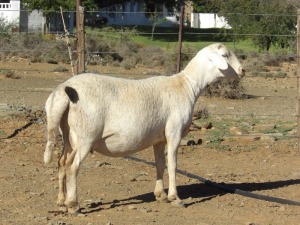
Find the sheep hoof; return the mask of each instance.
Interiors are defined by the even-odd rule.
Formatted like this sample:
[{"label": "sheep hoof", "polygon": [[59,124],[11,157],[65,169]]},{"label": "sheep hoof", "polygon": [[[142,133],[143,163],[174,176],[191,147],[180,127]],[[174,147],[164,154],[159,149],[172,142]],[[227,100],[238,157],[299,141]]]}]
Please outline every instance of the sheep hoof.
[{"label": "sheep hoof", "polygon": [[169,203],[170,202],[167,198],[157,197],[156,196],[156,201],[160,203]]},{"label": "sheep hoof", "polygon": [[167,194],[164,192],[161,193],[156,195],[156,201],[162,203],[169,203],[170,202],[167,197]]},{"label": "sheep hoof", "polygon": [[68,214],[74,216],[78,216],[76,215],[80,214],[81,211],[79,205],[75,207],[69,207],[68,210]]},{"label": "sheep hoof", "polygon": [[59,207],[59,211],[63,213],[69,212],[68,211],[68,210],[66,206],[64,205],[60,205]]},{"label": "sheep hoof", "polygon": [[179,199],[173,201],[170,203],[174,206],[184,208],[186,207],[184,201],[183,201]]}]

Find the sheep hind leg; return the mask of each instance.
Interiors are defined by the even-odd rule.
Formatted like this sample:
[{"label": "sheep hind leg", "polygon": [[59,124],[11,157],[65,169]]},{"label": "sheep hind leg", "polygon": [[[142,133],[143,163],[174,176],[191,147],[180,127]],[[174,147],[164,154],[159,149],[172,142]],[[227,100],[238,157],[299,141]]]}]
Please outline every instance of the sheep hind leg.
[{"label": "sheep hind leg", "polygon": [[78,203],[77,194],[77,177],[79,169],[81,163],[85,158],[91,150],[91,146],[89,144],[85,145],[78,145],[71,153],[68,157],[66,163],[66,184],[67,194],[66,199],[64,203],[67,207],[68,209],[68,213],[72,215],[76,215],[81,212],[80,211],[80,207]]},{"label": "sheep hind leg", "polygon": [[158,144],[153,146],[154,150],[154,151],[156,166],[157,177],[156,184],[154,192],[155,197],[158,202],[169,202],[167,196],[166,192],[164,190],[163,180],[163,176],[166,164],[165,155],[165,143],[160,143]]},{"label": "sheep hind leg", "polygon": [[63,205],[66,207],[67,211],[70,215],[76,215],[80,212],[80,208],[78,203],[76,190],[77,188],[77,182],[76,180],[79,167],[79,163],[75,163],[76,151],[73,150],[66,160],[65,171],[66,177],[65,181],[66,195]]},{"label": "sheep hind leg", "polygon": [[68,156],[72,153],[72,149],[69,138],[69,131],[68,127],[64,125],[64,121],[66,120],[66,116],[65,114],[61,123],[61,130],[63,141],[63,149],[62,154],[58,162],[58,185],[58,193],[57,204],[59,208],[59,210],[65,213],[68,210],[66,205],[64,203],[66,199],[67,194],[66,179],[66,162],[68,158]]},{"label": "sheep hind leg", "polygon": [[63,212],[67,212],[67,208],[64,203],[65,202],[66,194],[66,171],[65,164],[68,152],[65,148],[63,152],[63,153],[58,162],[58,181],[59,185],[58,187],[59,191],[58,193],[57,204],[59,208],[59,210]]}]

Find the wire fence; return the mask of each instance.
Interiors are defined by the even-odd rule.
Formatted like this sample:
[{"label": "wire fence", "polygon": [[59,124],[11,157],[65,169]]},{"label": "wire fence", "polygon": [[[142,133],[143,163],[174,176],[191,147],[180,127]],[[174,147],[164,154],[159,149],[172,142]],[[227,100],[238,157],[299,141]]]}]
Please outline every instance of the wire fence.
[{"label": "wire fence", "polygon": [[[160,40],[173,43],[176,47],[178,35],[178,30],[177,25],[166,27],[157,27],[152,33],[150,28],[138,30],[134,25],[129,29],[125,29],[125,25],[122,21],[117,25],[118,29],[110,30],[108,25],[102,23],[100,27],[90,28],[96,32],[95,28],[99,28],[99,36],[107,36],[111,39],[119,41],[120,45],[127,43],[127,39],[138,36],[144,36],[150,39],[153,34],[156,40]],[[183,43],[196,43],[198,39],[205,43],[218,40],[232,46],[239,56],[243,55],[248,59],[253,56],[253,52],[248,51],[240,52],[239,49],[242,42],[238,42],[236,38],[241,36],[245,38],[258,37],[263,35],[259,33],[236,33],[226,32],[226,36],[222,33],[223,29],[194,29],[187,27],[183,27]],[[273,92],[266,95],[258,95],[255,97],[265,97],[269,99],[275,99],[281,101],[284,109],[286,100],[295,102],[295,112],[290,114],[281,114],[275,113],[271,114],[267,108],[265,114],[258,112],[253,114],[236,112],[237,113],[212,113],[213,116],[225,116],[234,117],[257,118],[267,120],[276,118],[289,121],[296,122],[298,117],[296,110],[297,106],[298,93],[296,88],[298,75],[296,75],[296,69],[294,74],[288,76],[278,77],[270,77],[270,79],[279,79],[292,80],[291,84],[295,84],[295,88],[290,90],[290,94],[282,95]],[[280,54],[287,54],[280,57],[291,58],[289,64],[296,65],[297,59],[297,52],[295,48],[297,45],[297,34],[292,32],[289,34],[279,34],[281,33],[264,34],[271,37],[288,37],[292,43],[290,48],[284,51],[279,49]],[[53,40],[64,40],[64,33],[62,28],[61,30],[62,22],[59,12],[55,12],[56,15],[52,19],[56,25],[51,28],[46,35],[53,35]],[[107,55],[117,55],[123,50],[106,50],[86,50],[86,55],[93,57],[98,57],[103,58]],[[97,12],[88,12],[91,18],[97,17],[103,19],[106,15],[115,13],[114,18],[118,18],[119,15],[125,15],[132,16],[133,12],[102,12],[102,15]],[[23,52],[25,55],[24,49],[18,47],[15,49],[9,49],[7,45],[2,45],[0,48],[0,53],[5,55],[8,54],[15,55]],[[38,69],[23,69],[9,68],[5,67],[5,61],[0,62],[0,71],[11,70],[18,72],[46,72]],[[297,15],[258,14],[248,14],[248,16],[268,16],[293,17],[297,21]],[[36,31],[27,30],[16,33],[12,35],[31,35],[36,34]],[[67,24],[70,28],[70,20],[72,12],[65,12],[64,16],[67,20]],[[197,52],[192,52],[190,47],[186,52],[183,48],[183,54],[189,55],[193,55]],[[11,89],[1,88],[0,92],[13,92],[17,90]],[[25,90],[18,90],[25,93],[30,92],[41,92],[38,90]],[[38,51],[41,55],[48,54],[48,49]],[[152,52],[157,56],[161,56],[166,53],[161,52]],[[253,74],[250,78],[262,78],[261,75]],[[36,49],[25,49],[27,54],[30,52],[36,52]],[[85,37],[88,38],[93,34],[86,31]],[[38,33],[44,33],[44,27],[38,29]],[[67,54],[67,48],[58,50]],[[8,31],[0,31],[0,35],[5,35]],[[297,135],[287,135],[288,138],[295,138]],[[252,46],[255,50],[257,54],[270,54],[268,53],[260,53]],[[71,38],[75,38],[74,33],[71,32]],[[280,87],[287,90],[290,87]],[[74,47],[73,54],[76,54],[76,50]],[[55,31],[55,26],[59,27]],[[141,16],[142,12],[137,15]],[[277,100],[275,104],[279,104]],[[267,77],[262,79],[269,79]],[[245,15],[241,13],[240,15]]]},{"label": "wire fence", "polygon": [[[87,11],[85,21],[86,25],[90,25],[94,27],[105,27],[107,24],[121,27],[130,25],[132,27],[139,23],[149,26],[153,25],[156,21],[151,20],[151,17],[156,13],[124,11],[124,9],[116,11],[109,10],[105,11]],[[21,17],[27,17],[26,23],[20,22],[18,31],[21,33],[32,34],[39,32],[42,33],[46,30],[47,34],[60,35],[64,34],[63,24],[60,12],[48,12],[48,17],[43,17],[42,11],[38,11],[32,16],[33,12],[25,10],[19,10],[7,9],[4,11],[0,9],[0,12],[6,13],[19,13]],[[226,32],[227,39],[226,42],[232,42],[235,49],[236,45],[235,42],[237,37],[244,37],[244,38],[265,36],[274,37],[289,37],[293,43],[290,50],[293,52],[293,56],[297,56],[295,51],[297,35],[296,32],[287,33],[281,34],[283,33],[234,33]],[[157,24],[157,27],[162,26],[164,27],[163,32],[156,32],[158,28],[152,32],[147,32],[139,31],[135,34],[140,35],[150,36],[154,35],[159,38],[166,36],[170,38],[165,40],[171,42],[176,42],[178,34],[178,30],[169,28],[178,26],[178,20],[171,20],[173,21],[163,20]],[[194,31],[190,32],[189,27],[185,27],[183,41],[188,41],[189,37],[199,38],[199,40],[204,39],[204,41],[213,40],[217,39],[222,40],[223,36],[220,30],[215,30],[212,32],[203,32],[203,28],[201,32]],[[292,15],[288,14],[274,14],[270,13],[266,14],[252,13],[248,14],[244,13],[227,13],[223,16],[234,15],[243,17],[247,16],[256,17],[277,17],[294,18],[296,25],[297,14]],[[74,35],[75,15],[76,11],[64,11],[63,16],[70,33]],[[111,38],[122,39],[122,36],[127,35],[132,31],[125,30],[109,32],[106,29],[105,34],[113,34],[120,37],[109,37]],[[159,19],[163,17],[176,19],[179,15],[173,15],[167,12],[160,12],[156,15]],[[89,51],[87,55],[96,55],[100,53],[99,51]],[[101,54],[112,54],[117,53],[114,51],[101,52]],[[134,17],[137,15],[144,19],[138,20]],[[7,31],[0,30],[0,34],[5,34]],[[1,49],[2,52],[9,51],[4,49]],[[10,50],[17,52],[23,50]],[[184,54],[195,54],[188,52]],[[86,37],[91,34],[86,33]],[[129,22],[124,20],[130,20]]]}]

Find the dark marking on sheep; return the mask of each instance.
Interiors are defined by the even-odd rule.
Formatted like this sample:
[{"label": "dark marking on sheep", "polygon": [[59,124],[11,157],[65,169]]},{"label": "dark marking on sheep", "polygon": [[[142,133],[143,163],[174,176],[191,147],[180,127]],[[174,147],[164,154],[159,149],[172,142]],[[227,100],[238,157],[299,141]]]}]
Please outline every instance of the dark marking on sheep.
[{"label": "dark marking on sheep", "polygon": [[77,103],[79,99],[78,93],[74,88],[67,86],[65,87],[65,91],[69,98],[73,103]]}]

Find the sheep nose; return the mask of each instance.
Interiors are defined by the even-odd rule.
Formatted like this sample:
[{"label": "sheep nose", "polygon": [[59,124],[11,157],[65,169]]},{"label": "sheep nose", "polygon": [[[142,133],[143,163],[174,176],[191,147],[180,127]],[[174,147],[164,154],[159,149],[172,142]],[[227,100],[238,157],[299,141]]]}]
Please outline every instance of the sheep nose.
[{"label": "sheep nose", "polygon": [[244,77],[246,72],[246,70],[244,68],[240,67],[239,70],[239,75],[240,77]]}]

